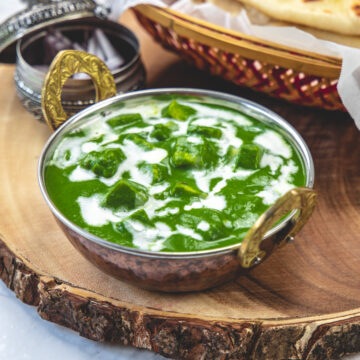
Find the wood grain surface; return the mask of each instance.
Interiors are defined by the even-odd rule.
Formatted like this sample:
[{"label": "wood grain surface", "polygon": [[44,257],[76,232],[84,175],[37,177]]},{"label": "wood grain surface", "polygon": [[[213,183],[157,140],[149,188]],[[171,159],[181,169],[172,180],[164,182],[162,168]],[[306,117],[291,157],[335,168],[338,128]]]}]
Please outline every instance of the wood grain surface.
[{"label": "wood grain surface", "polygon": [[310,221],[294,242],[278,251],[247,276],[209,291],[189,294],[164,294],[145,291],[113,279],[104,274],[88,262],[72,247],[56,224],[40,193],[36,176],[38,156],[51,131],[44,124],[40,123],[24,110],[15,93],[13,82],[13,66],[0,65],[1,86],[0,91],[0,233],[0,276],[22,301],[37,306],[40,316],[78,331],[82,335],[95,340],[129,344],[137,347],[150,349],[170,358],[195,360],[200,359],[334,359],[346,354],[360,351],[360,145],[360,134],[347,114],[294,106],[239,88],[191,68],[177,58],[159,47],[140,29],[130,13],[122,20],[137,33],[141,41],[143,59],[148,70],[148,87],[180,86],[206,88],[225,91],[252,99],[276,111],[296,127],[306,140],[314,157],[316,174],[316,188],[319,194],[319,205]]}]

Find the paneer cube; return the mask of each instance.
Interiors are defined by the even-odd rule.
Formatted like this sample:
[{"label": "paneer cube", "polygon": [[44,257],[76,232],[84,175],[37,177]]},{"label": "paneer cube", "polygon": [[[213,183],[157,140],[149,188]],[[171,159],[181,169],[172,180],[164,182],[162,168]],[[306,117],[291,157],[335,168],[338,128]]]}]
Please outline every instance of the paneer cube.
[{"label": "paneer cube", "polygon": [[174,99],[171,103],[162,110],[162,116],[172,118],[181,121],[186,121],[189,117],[194,115],[196,114],[196,110],[186,105],[182,105],[180,104],[175,100]]},{"label": "paneer cube", "polygon": [[184,182],[178,182],[172,187],[170,192],[172,196],[183,198],[186,197],[197,197],[206,198],[207,196],[208,195],[197,188],[191,186]]},{"label": "paneer cube", "polygon": [[220,139],[222,135],[222,131],[218,128],[204,126],[190,125],[189,126],[187,132],[189,134],[196,134],[201,135],[207,138],[213,138]]},{"label": "paneer cube", "polygon": [[122,150],[118,148],[111,148],[100,151],[93,151],[89,153],[81,160],[80,165],[81,167],[92,171],[95,174],[107,178],[114,176],[121,162],[123,162],[126,158]]},{"label": "paneer cube", "polygon": [[239,154],[236,161],[236,167],[239,167],[247,169],[258,169],[260,166],[261,159],[263,154],[263,149],[260,147],[254,144],[243,144],[240,148]]},{"label": "paneer cube", "polygon": [[134,124],[137,122],[142,122],[143,120],[141,114],[137,113],[132,113],[128,114],[122,114],[115,117],[106,121],[109,126],[113,128],[114,128],[126,125]]},{"label": "paneer cube", "polygon": [[152,138],[156,138],[157,140],[162,141],[166,140],[170,137],[172,132],[170,128],[163,124],[156,124],[154,127],[154,128],[150,135]]},{"label": "paneer cube", "polygon": [[146,140],[141,134],[137,133],[128,133],[126,134],[122,134],[117,141],[118,143],[123,144],[125,140],[129,140],[131,141],[140,147],[144,149],[149,151],[154,149],[156,147],[155,146]]},{"label": "paneer cube", "polygon": [[154,164],[142,163],[138,165],[138,166],[140,170],[146,173],[150,173],[152,177],[152,184],[155,184],[160,182],[164,180],[168,175],[168,169],[165,165],[159,164]]},{"label": "paneer cube", "polygon": [[148,198],[148,193],[146,188],[140,184],[129,180],[121,179],[114,185],[112,187],[106,196],[104,201],[104,205],[115,210],[123,209],[130,210],[134,209],[142,205],[147,202]]},{"label": "paneer cube", "polygon": [[202,138],[201,142],[200,144],[189,142],[185,136],[180,136],[182,137],[177,138],[174,144],[171,159],[172,165],[175,167],[188,167],[203,168],[207,168],[217,163],[218,159],[216,146],[208,140]]}]

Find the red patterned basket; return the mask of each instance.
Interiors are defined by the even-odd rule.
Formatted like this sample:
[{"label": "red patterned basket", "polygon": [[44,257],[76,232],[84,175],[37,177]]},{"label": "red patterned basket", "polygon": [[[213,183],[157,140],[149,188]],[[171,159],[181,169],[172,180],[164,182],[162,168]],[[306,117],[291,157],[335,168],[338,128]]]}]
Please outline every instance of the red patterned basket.
[{"label": "red patterned basket", "polygon": [[269,42],[220,27],[174,11],[149,5],[139,5],[134,10],[137,17],[144,28],[159,42],[166,48],[175,51],[190,63],[201,69],[229,80],[236,84],[249,87],[267,94],[299,104],[320,107],[333,110],[345,110],[337,91],[337,84],[341,68],[341,59],[300,50]]}]

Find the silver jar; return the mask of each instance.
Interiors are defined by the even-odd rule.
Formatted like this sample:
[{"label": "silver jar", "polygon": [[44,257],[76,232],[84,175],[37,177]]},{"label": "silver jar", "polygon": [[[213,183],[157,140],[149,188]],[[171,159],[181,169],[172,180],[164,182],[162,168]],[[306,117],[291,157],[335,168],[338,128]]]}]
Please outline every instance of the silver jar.
[{"label": "silver jar", "polygon": [[[139,49],[139,43],[135,35],[127,28],[116,22],[110,20],[106,17],[108,13],[104,7],[98,5],[92,0],[70,0],[56,1],[44,0],[37,2],[30,2],[27,8],[4,22],[0,27],[0,62],[10,63],[14,61],[16,51],[16,68],[14,77],[18,95],[25,108],[37,118],[42,120],[41,105],[41,90],[46,74],[46,69],[40,69],[36,66],[42,63],[44,56],[44,50],[43,40],[50,29],[62,31],[71,40],[78,40],[86,33],[98,28],[103,31],[114,47],[125,60],[124,65],[112,72],[116,85],[118,94],[140,89],[145,86],[146,76],[145,69],[141,60]],[[69,79],[66,83],[63,90],[62,101],[63,107],[69,116],[94,103],[95,93],[94,85],[90,79]]]}]

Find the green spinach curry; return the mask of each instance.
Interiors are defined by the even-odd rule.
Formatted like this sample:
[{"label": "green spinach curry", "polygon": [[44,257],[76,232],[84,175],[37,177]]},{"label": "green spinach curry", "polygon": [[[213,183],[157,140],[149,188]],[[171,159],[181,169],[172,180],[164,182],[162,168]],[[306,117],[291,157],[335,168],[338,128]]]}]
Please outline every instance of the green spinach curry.
[{"label": "green spinach curry", "polygon": [[195,101],[190,97],[172,96],[154,96],[134,105],[126,102],[111,116],[103,114],[66,134],[56,148],[46,166],[45,173],[46,188],[51,199],[60,212],[72,222],[91,233],[113,243],[149,251],[186,252],[218,248],[241,242],[248,230],[259,216],[282,195],[293,187],[306,185],[306,178],[303,163],[297,151],[275,128],[240,112],[223,106]]}]

